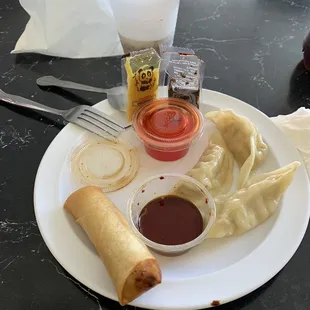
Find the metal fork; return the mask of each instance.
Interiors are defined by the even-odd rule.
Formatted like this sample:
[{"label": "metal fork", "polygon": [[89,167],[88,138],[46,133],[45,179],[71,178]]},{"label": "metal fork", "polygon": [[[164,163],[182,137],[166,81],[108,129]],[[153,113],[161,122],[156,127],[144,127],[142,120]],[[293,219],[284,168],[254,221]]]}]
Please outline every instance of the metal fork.
[{"label": "metal fork", "polygon": [[110,136],[117,138],[120,134],[125,129],[131,125],[123,125],[119,124],[108,115],[96,109],[86,105],[82,105],[72,108],[68,110],[61,110],[49,107],[44,105],[22,97],[16,95],[8,94],[4,92],[0,88],[0,100],[8,103],[14,105],[41,111],[58,115],[64,118],[66,121],[71,122],[80,126],[102,137],[107,138]]}]

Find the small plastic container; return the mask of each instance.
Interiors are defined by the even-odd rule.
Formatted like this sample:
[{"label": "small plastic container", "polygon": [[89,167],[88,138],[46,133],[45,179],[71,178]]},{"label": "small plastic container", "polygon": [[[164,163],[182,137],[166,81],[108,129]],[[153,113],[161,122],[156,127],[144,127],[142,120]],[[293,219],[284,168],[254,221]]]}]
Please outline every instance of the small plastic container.
[{"label": "small plastic container", "polygon": [[203,133],[204,120],[202,114],[197,108],[183,100],[172,98],[161,98],[149,102],[142,105],[138,108],[133,116],[132,124],[137,135],[144,144],[146,152],[152,157],[161,161],[174,161],[182,158],[188,153],[191,143],[197,140]]},{"label": "small plastic container", "polygon": [[[185,253],[195,246],[205,240],[216,219],[216,207],[213,198],[205,187],[200,183],[194,179],[185,175],[169,173],[156,176],[149,179],[136,189],[128,203],[127,212],[129,223],[135,234],[150,248],[161,255],[168,256],[177,256]],[[140,233],[138,225],[140,213],[147,204],[154,199],[165,195],[175,195],[191,201],[198,209],[202,215],[203,223],[203,231],[198,237],[191,241],[183,244],[175,245],[165,245],[154,242],[150,240]]]}]

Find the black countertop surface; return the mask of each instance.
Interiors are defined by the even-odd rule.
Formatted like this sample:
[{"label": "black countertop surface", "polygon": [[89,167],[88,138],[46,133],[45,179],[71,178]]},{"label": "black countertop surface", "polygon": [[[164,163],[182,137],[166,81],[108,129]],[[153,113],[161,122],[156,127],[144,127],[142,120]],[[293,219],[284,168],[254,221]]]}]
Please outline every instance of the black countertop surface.
[{"label": "black countertop surface", "polygon": [[[310,27],[310,1],[272,0],[194,0],[190,1],[182,0],[175,39],[176,45],[195,48],[208,64],[204,82],[204,87],[234,96],[254,106],[270,116],[289,113],[302,106],[310,107],[310,74],[303,68],[301,47],[303,38]],[[0,108],[0,309],[122,309],[117,303],[93,293],[66,273],[53,257],[44,243],[38,229],[33,210],[33,186],[38,165],[47,147],[64,125],[61,120],[37,113],[13,108],[1,103]],[[51,75],[95,86],[110,87],[120,83],[119,57],[110,58],[75,60],[36,55],[9,55],[15,43],[25,26],[28,16],[16,0],[2,0],[0,4],[0,88],[7,92],[17,94],[56,107],[65,109],[84,102],[93,104],[105,98],[101,95],[89,93],[48,92],[37,88],[35,81],[41,75]],[[258,290],[238,300],[225,305],[220,309],[234,309],[305,310],[310,308],[310,273],[308,269],[310,261],[310,235],[309,229],[300,247],[286,267],[274,278]]]}]

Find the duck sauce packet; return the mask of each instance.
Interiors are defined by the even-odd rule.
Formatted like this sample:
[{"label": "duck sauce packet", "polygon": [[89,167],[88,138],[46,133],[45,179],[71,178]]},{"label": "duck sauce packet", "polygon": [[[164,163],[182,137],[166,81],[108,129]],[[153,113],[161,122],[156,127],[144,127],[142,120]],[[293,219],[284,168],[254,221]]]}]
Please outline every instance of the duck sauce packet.
[{"label": "duck sauce packet", "polygon": [[160,69],[161,59],[157,52],[152,48],[133,52],[123,55],[122,60],[122,76],[123,84],[127,86],[127,97],[128,101],[126,110],[128,119],[131,121],[134,111],[142,104],[150,100],[156,99],[161,78]]},{"label": "duck sauce packet", "polygon": [[161,54],[164,60],[165,68],[167,76],[168,90],[168,97],[179,98],[184,100],[192,104],[199,109],[202,93],[202,85],[206,63],[197,56],[193,50],[187,48],[171,47],[165,50],[161,46]]}]

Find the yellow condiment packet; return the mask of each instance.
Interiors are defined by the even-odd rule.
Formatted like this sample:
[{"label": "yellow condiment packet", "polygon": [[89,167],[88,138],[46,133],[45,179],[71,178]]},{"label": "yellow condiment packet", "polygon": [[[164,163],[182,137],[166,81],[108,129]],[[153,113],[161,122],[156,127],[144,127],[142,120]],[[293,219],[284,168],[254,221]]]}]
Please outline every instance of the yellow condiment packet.
[{"label": "yellow condiment packet", "polygon": [[128,99],[127,108],[127,116],[130,121],[134,112],[138,106],[150,100],[158,98],[157,97],[160,75],[160,63],[161,59],[157,53],[153,48],[148,49],[137,52],[133,52],[128,56],[124,58],[122,63],[123,67],[123,82],[126,82],[127,86]]}]

